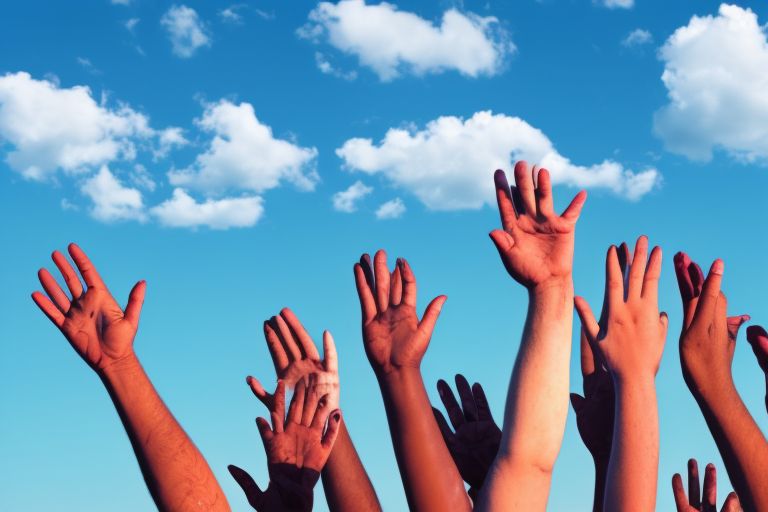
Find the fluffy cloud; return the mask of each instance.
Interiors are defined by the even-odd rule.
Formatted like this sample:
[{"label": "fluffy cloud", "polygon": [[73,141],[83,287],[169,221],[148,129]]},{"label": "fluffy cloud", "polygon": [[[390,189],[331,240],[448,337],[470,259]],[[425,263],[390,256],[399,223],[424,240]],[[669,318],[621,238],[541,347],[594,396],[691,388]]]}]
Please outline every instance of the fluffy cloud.
[{"label": "fluffy cloud", "polygon": [[768,44],[765,27],[761,26],[754,11],[733,5],[722,4],[717,16],[692,17],[688,25],[677,29],[660,49],[660,57],[666,66],[661,78],[668,91],[669,103],[656,112],[654,119],[655,132],[662,138],[667,149],[695,160],[709,161],[715,149],[721,149],[742,161],[768,163]]},{"label": "fluffy cloud", "polygon": [[373,191],[372,187],[367,186],[360,181],[357,181],[346,190],[335,193],[332,198],[334,209],[341,212],[351,213],[356,211],[358,202]]},{"label": "fluffy cloud", "polygon": [[376,211],[376,217],[381,220],[399,218],[406,212],[406,208],[403,202],[399,197],[382,204]]},{"label": "fluffy cloud", "polygon": [[644,45],[649,44],[653,42],[653,37],[651,33],[647,30],[638,28],[630,32],[622,41],[622,45],[629,47],[635,47]]},{"label": "fluffy cloud", "polygon": [[95,219],[105,222],[111,222],[119,220],[137,220],[142,221],[146,219],[142,197],[139,190],[123,186],[106,166],[102,166],[99,172],[84,182],[81,187],[81,192],[92,200],[93,206],[90,212]]},{"label": "fluffy cloud", "polygon": [[0,140],[13,146],[5,158],[11,168],[31,179],[44,180],[60,169],[72,173],[80,172],[120,158],[133,159],[136,152],[136,141],[145,140],[155,135],[145,116],[123,104],[113,109],[95,101],[88,87],[82,86],[63,88],[49,81],[33,79],[28,73],[18,72],[0,76]]},{"label": "fluffy cloud", "polygon": [[159,132],[158,137],[159,146],[154,152],[156,158],[164,158],[172,149],[182,147],[188,144],[190,142],[184,137],[182,128],[176,127],[169,127]]},{"label": "fluffy cloud", "polygon": [[514,161],[522,159],[540,164],[550,170],[553,183],[582,187],[604,188],[634,201],[648,192],[662,179],[656,169],[647,169],[637,174],[610,160],[590,166],[576,165],[558,152],[546,135],[520,118],[483,111],[466,120],[451,116],[441,117],[428,123],[424,130],[391,128],[377,146],[370,139],[356,138],[348,140],[336,152],[348,169],[369,174],[382,174],[395,185],[411,191],[429,208],[435,210],[475,209],[496,202],[490,173],[497,168],[510,169]]},{"label": "fluffy cloud", "polygon": [[631,9],[634,5],[634,0],[596,0],[599,4],[610,9]]},{"label": "fluffy cloud", "polygon": [[312,190],[319,179],[314,167],[317,154],[316,148],[304,148],[285,140],[275,138],[270,127],[260,122],[255,115],[252,105],[246,103],[234,104],[226,100],[207,105],[204,114],[196,123],[204,131],[214,135],[207,150],[196,158],[195,162],[190,168],[169,172],[169,180],[173,185],[197,189],[210,194],[218,194],[231,189],[260,192],[277,187],[283,179],[304,190]]},{"label": "fluffy cloud", "polygon": [[174,5],[161,17],[161,24],[166,29],[169,38],[172,44],[172,50],[175,55],[182,58],[191,58],[199,48],[206,46],[210,46],[210,39],[206,28],[195,10],[184,5]]},{"label": "fluffy cloud", "polygon": [[343,0],[337,3],[322,2],[310,13],[308,23],[298,31],[299,36],[318,42],[326,42],[344,53],[356,56],[361,65],[370,67],[384,82],[398,77],[403,70],[419,75],[454,70],[471,77],[495,74],[499,72],[507,55],[516,50],[496,18],[461,12],[455,9],[445,10],[439,27],[413,13],[398,10],[396,5],[385,3],[367,5],[364,0]]},{"label": "fluffy cloud", "polygon": [[151,209],[151,213],[165,226],[193,228],[201,226],[207,226],[213,229],[227,229],[233,227],[249,227],[255,225],[263,213],[263,200],[259,197],[226,198],[218,200],[209,199],[201,203],[196,202],[192,197],[183,190],[178,188],[174,190],[172,198]]}]

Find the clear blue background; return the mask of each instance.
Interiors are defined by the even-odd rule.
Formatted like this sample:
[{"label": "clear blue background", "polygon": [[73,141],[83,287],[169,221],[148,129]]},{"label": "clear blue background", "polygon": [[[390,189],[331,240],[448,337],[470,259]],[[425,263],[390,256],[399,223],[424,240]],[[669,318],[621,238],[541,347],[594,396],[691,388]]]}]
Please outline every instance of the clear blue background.
[{"label": "clear blue background", "polygon": [[[694,14],[716,14],[718,2],[639,0],[633,10],[602,10],[586,0],[463,2],[464,9],[501,18],[519,49],[503,74],[471,80],[454,73],[382,83],[366,68],[351,83],[319,73],[314,64],[314,47],[294,34],[315,4],[311,2],[259,2],[252,5],[275,14],[273,21],[246,14],[244,26],[229,26],[215,20],[223,2],[188,1],[212,25],[212,44],[187,61],[174,57],[158,20],[171,4],[138,0],[129,8],[102,1],[64,2],[5,2],[0,9],[0,73],[26,71],[39,79],[54,73],[65,87],[87,83],[97,95],[104,90],[150,115],[153,126],[188,126],[202,112],[198,98],[230,97],[253,103],[258,117],[280,136],[295,134],[301,145],[318,147],[321,183],[313,194],[284,187],[266,193],[266,215],[254,228],[223,231],[166,229],[153,224],[100,224],[81,211],[62,211],[61,198],[78,198],[72,183],[48,186],[26,181],[0,162],[0,245],[2,249],[0,312],[0,506],[3,510],[130,511],[153,509],[125,433],[102,386],[30,300],[39,266],[54,268],[47,255],[75,240],[87,251],[120,302],[137,279],[146,278],[149,287],[135,348],[159,392],[210,463],[235,510],[247,510],[245,500],[225,469],[228,462],[242,465],[266,486],[266,462],[253,418],[264,412],[243,381],[249,373],[270,382],[274,373],[261,333],[261,322],[287,304],[293,308],[319,343],[324,328],[333,331],[340,351],[342,405],[351,433],[387,512],[407,509],[380,397],[362,347],[352,265],[361,252],[384,247],[391,256],[408,256],[419,280],[420,307],[440,292],[449,296],[422,368],[434,404],[438,402],[434,383],[459,371],[483,384],[499,421],[525,312],[526,294],[505,273],[486,234],[498,224],[495,209],[434,214],[405,194],[408,211],[401,220],[375,221],[373,207],[393,195],[384,182],[369,180],[377,189],[358,215],[333,212],[329,196],[357,179],[344,171],[333,151],[351,136],[382,137],[387,128],[411,121],[420,126],[440,115],[470,116],[483,108],[521,117],[548,135],[562,154],[582,165],[612,157],[633,168],[655,164],[665,177],[661,187],[634,204],[602,192],[591,192],[576,234],[575,284],[597,309],[602,296],[604,253],[608,245],[646,234],[665,251],[660,303],[670,316],[670,334],[657,381],[661,419],[661,453],[658,510],[673,510],[669,480],[692,457],[718,464],[722,498],[730,489],[722,463],[700,413],[681,378],[677,347],[681,307],[672,268],[672,255],[683,248],[706,268],[716,256],[726,260],[724,288],[731,313],[746,313],[767,324],[765,254],[767,169],[739,164],[722,155],[703,165],[666,152],[652,133],[652,114],[667,101],[655,48]],[[578,435],[571,410],[550,496],[550,510],[591,510],[593,471],[591,460]],[[739,337],[733,366],[738,388],[762,428],[767,428],[764,379],[744,338]],[[433,20],[454,3],[401,1],[399,7]],[[637,51],[622,47],[620,40],[637,27],[652,31],[656,44]],[[571,390],[581,391],[577,342],[571,356]],[[768,20],[768,6],[756,1],[738,3],[756,11],[762,24]],[[76,57],[89,58],[102,74],[92,75],[76,63]],[[575,191],[561,186],[554,192],[561,208]],[[130,17],[142,18],[133,37],[121,24]],[[195,154],[188,149],[173,156],[178,165],[187,165]],[[148,163],[160,183],[169,166]],[[322,490],[317,486],[318,510],[326,510]],[[335,57],[352,70],[355,60]],[[171,195],[167,184],[158,193]]]}]

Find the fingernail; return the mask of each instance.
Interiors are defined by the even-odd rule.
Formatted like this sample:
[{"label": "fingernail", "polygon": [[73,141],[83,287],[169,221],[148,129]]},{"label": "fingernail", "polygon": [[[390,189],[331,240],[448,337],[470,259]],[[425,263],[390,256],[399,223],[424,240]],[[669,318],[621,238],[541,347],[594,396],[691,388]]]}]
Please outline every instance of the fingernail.
[{"label": "fingernail", "polygon": [[339,412],[336,412],[333,417],[334,421],[338,422],[339,421],[341,416]]},{"label": "fingernail", "polygon": [[724,262],[720,259],[716,259],[711,268],[711,272],[718,275],[722,275],[724,271]]}]

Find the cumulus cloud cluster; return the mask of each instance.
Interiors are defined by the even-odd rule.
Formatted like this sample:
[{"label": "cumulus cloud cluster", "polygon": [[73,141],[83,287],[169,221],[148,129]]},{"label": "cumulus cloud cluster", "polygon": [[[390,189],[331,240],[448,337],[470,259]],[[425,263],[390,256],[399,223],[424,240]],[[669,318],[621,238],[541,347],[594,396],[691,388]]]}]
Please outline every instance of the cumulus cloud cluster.
[{"label": "cumulus cloud cluster", "polygon": [[665,143],[666,148],[694,160],[707,161],[711,159],[715,150],[722,150],[742,161],[768,163],[768,45],[765,26],[761,26],[755,13],[749,9],[733,5],[721,4],[717,15],[692,17],[688,25],[679,28],[669,37],[660,50],[660,57],[665,66],[662,81],[667,89],[669,102],[655,113],[654,130]]},{"label": "cumulus cloud cluster", "polygon": [[166,29],[168,37],[172,45],[172,50],[175,55],[182,58],[191,58],[199,48],[203,47],[210,46],[210,37],[207,29],[195,10],[185,5],[173,5],[169,9],[162,17],[160,21],[162,26]]},{"label": "cumulus cloud cluster", "polygon": [[[453,70],[470,77],[499,73],[507,56],[515,51],[515,47],[495,17],[483,17],[469,12],[463,13],[455,9],[445,10],[439,25],[410,12],[399,10],[396,5],[384,2],[374,5],[361,0],[342,0],[337,3],[321,2],[309,15],[309,21],[298,32],[299,36],[320,43],[325,43],[346,54],[356,57],[361,65],[372,69],[383,82],[393,80],[405,72],[422,75]],[[323,72],[330,72],[330,65],[325,58],[317,62]]]},{"label": "cumulus cloud cluster", "polygon": [[636,200],[653,189],[662,178],[656,169],[650,168],[635,172],[614,161],[608,160],[588,166],[577,165],[559,153],[546,134],[519,118],[482,110],[466,120],[455,116],[444,116],[430,122],[422,129],[390,128],[378,144],[367,138],[350,138],[336,152],[350,171],[382,175],[392,184],[411,192],[428,208],[434,210],[476,209],[495,202],[494,189],[488,177],[490,171],[499,168],[509,169],[516,160],[536,162],[550,170],[553,183],[580,187],[603,188],[631,200]]}]

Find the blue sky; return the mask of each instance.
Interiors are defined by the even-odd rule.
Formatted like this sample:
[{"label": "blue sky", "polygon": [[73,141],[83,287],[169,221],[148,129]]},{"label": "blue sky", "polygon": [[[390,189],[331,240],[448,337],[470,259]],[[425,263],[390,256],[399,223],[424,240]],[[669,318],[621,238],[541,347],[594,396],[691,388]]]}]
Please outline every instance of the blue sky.
[{"label": "blue sky", "polygon": [[[386,511],[406,508],[378,390],[362,347],[351,266],[361,252],[385,248],[391,256],[408,256],[419,280],[421,306],[440,292],[449,296],[422,368],[432,398],[437,403],[436,380],[460,372],[483,385],[499,421],[525,312],[526,294],[506,274],[486,234],[498,224],[492,193],[492,171],[521,157],[547,162],[556,182],[555,199],[561,209],[580,186],[590,192],[578,229],[574,276],[577,291],[599,308],[606,246],[644,234],[665,250],[660,304],[670,315],[670,332],[657,383],[662,418],[658,510],[672,508],[669,479],[693,456],[723,466],[705,424],[682,380],[677,351],[680,305],[671,256],[682,248],[705,267],[717,256],[726,261],[724,286],[731,313],[750,313],[756,322],[768,323],[763,291],[767,288],[764,193],[768,190],[768,82],[767,7],[758,1],[723,7],[712,1],[551,0],[508,2],[397,2],[397,6],[303,2],[166,2],[93,0],[73,3],[30,1],[3,4],[0,20],[0,243],[5,249],[0,275],[6,292],[0,298],[1,375],[0,504],[4,510],[144,510],[152,507],[125,434],[102,386],[28,298],[51,251],[75,240],[88,252],[120,302],[141,277],[149,284],[136,349],[163,398],[208,459],[236,511],[247,507],[226,469],[228,462],[243,466],[266,485],[266,464],[253,419],[263,412],[243,381],[249,372],[267,382],[274,374],[261,333],[261,321],[290,305],[319,342],[323,328],[333,332],[339,348],[344,416]],[[591,506],[593,470],[571,412],[549,499],[551,510],[587,510]],[[764,380],[742,336],[733,363],[738,389],[764,431],[768,425],[763,404]],[[577,342],[571,357],[571,389],[581,391]],[[730,490],[721,470],[721,497]],[[317,486],[318,510],[326,508]]]}]

